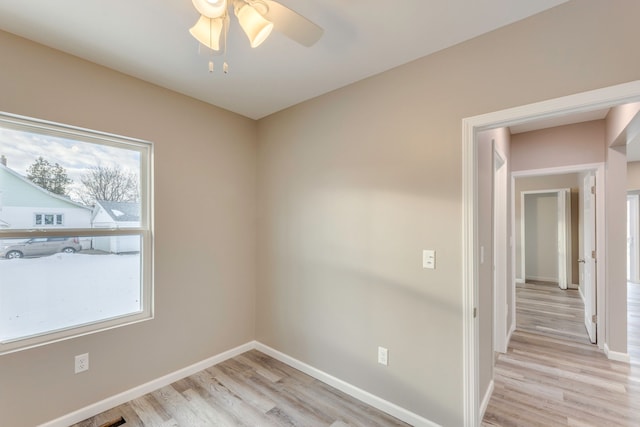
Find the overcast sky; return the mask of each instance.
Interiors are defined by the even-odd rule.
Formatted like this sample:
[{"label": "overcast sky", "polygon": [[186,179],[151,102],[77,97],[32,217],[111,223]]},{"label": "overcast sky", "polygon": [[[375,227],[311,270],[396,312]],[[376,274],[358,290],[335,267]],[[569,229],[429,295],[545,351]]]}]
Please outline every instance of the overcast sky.
[{"label": "overcast sky", "polygon": [[26,132],[0,127],[0,155],[4,155],[7,159],[7,167],[26,177],[28,168],[39,156],[53,164],[57,163],[65,169],[69,177],[73,182],[69,188],[72,194],[81,187],[80,177],[87,172],[94,166],[103,166],[108,167],[119,166],[124,169],[139,175],[140,157],[138,152],[114,147],[70,140],[57,137]]}]

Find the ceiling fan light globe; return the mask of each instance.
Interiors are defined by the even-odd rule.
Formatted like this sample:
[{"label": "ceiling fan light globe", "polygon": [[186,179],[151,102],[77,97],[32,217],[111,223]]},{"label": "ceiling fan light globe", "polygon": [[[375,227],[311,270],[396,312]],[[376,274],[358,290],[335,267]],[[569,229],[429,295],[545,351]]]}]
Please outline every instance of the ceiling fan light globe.
[{"label": "ceiling fan light globe", "polygon": [[227,0],[192,0],[194,6],[199,13],[204,16],[210,18],[217,18],[223,16],[226,12],[228,3]]},{"label": "ceiling fan light globe", "polygon": [[249,39],[252,48],[259,46],[270,34],[273,29],[273,23],[264,18],[255,8],[250,5],[243,2],[238,2],[235,12],[241,27]]},{"label": "ceiling fan light globe", "polygon": [[192,36],[202,44],[215,51],[220,51],[220,38],[223,26],[223,18],[212,19],[205,16],[201,16],[197,23],[189,30]]}]

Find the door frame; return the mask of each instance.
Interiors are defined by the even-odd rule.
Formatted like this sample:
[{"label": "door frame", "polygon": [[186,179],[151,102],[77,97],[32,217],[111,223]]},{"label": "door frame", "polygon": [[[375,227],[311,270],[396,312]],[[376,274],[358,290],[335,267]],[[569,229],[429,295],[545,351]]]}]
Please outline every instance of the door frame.
[{"label": "door frame", "polygon": [[[478,198],[476,176],[477,171],[476,138],[478,133],[484,130],[511,126],[528,122],[534,120],[591,111],[640,100],[640,80],[631,82],[503,110],[462,119],[462,267],[463,367],[463,417],[465,426],[475,427],[480,425],[481,420],[478,384],[479,327],[477,314],[478,302],[478,255],[476,247],[478,230],[477,199]],[[603,262],[599,267],[604,267]]]},{"label": "door frame", "polygon": [[[596,283],[596,313],[603,314],[598,316],[599,320],[596,327],[597,344],[600,349],[604,351],[606,324],[607,316],[604,315],[606,308],[605,304],[606,282],[606,273],[605,240],[606,235],[605,206],[605,163],[599,163],[578,165],[511,172],[512,200],[515,200],[515,179],[523,177],[546,176],[579,173],[594,173],[596,182],[596,241],[593,248],[596,252],[596,262],[598,266],[595,279]],[[512,292],[513,298],[511,315],[513,320],[512,328],[515,328],[515,292]],[[512,224],[515,228],[515,209],[511,217]],[[514,244],[512,256],[516,260],[516,248]],[[552,192],[555,190],[541,190],[541,192]],[[571,255],[577,257],[578,254]]]},{"label": "door frame", "polygon": [[509,252],[507,238],[509,232],[506,228],[508,211],[508,195],[509,173],[505,155],[499,151],[494,139],[492,141],[493,158],[492,179],[492,216],[493,230],[492,234],[493,260],[493,301],[494,305],[493,316],[493,346],[495,352],[506,353],[510,334],[508,322],[507,286],[510,281],[508,277]]},{"label": "door frame", "polygon": [[627,218],[627,225],[628,229],[627,236],[631,241],[627,243],[628,249],[627,259],[628,269],[628,281],[635,283],[640,283],[640,265],[639,261],[640,257],[640,247],[639,243],[640,227],[640,195],[638,190],[632,190],[627,192],[628,213]]}]

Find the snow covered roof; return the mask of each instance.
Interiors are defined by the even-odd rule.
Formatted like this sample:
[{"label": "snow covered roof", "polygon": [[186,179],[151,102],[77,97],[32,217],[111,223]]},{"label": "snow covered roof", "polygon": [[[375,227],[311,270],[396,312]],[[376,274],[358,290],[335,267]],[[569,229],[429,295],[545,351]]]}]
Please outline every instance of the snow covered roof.
[{"label": "snow covered roof", "polygon": [[52,198],[62,201],[71,205],[77,207],[90,210],[91,208],[80,203],[71,200],[70,198],[53,193],[39,186],[2,163],[0,163],[0,171],[3,171],[15,177],[21,182],[43,193]]},{"label": "snow covered roof", "polygon": [[136,202],[124,202],[102,201],[95,201],[115,222],[123,222],[140,221],[140,203]]}]

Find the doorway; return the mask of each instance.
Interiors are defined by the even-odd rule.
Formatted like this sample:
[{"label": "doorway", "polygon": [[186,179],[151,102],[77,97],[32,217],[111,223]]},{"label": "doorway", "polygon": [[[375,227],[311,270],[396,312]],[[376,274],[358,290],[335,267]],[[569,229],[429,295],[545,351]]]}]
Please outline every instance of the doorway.
[{"label": "doorway", "polygon": [[[596,260],[596,235],[599,235],[600,242],[604,241],[603,185],[596,186],[596,181],[603,183],[604,165],[582,165],[546,170],[518,171],[513,173],[512,198],[518,201],[511,221],[521,231],[517,234],[513,257],[516,261],[516,283],[523,284],[527,281],[555,283],[561,290],[578,289],[583,305],[584,331],[588,333],[590,343],[597,343],[598,329],[604,330],[604,321],[597,325],[597,281],[604,279],[603,269],[597,275]],[[528,218],[533,222],[527,234]],[[601,221],[596,224],[596,217]],[[598,346],[603,349],[603,342]]]},{"label": "doorway", "polygon": [[572,231],[571,188],[565,188],[554,190],[550,189],[546,190],[522,191],[520,204],[521,226],[520,243],[521,273],[524,281],[531,280],[555,283],[562,289],[573,287],[573,268],[572,264],[573,242],[572,237],[576,237]]},{"label": "doorway", "polygon": [[[563,116],[588,112],[600,108],[607,108],[640,100],[640,81],[629,83],[525,106],[469,118],[463,120],[463,280],[463,349],[464,359],[463,374],[465,387],[464,406],[465,425],[478,426],[480,422],[478,379],[478,349],[480,344],[478,340],[479,332],[477,313],[477,262],[478,258],[477,239],[477,197],[475,184],[477,167],[476,160],[476,136],[481,131],[520,124],[539,119]],[[597,253],[598,269],[598,277],[604,277],[606,261],[601,251]],[[599,310],[606,315],[604,295],[598,297]],[[600,239],[596,239],[597,244],[604,244],[606,240],[604,235]],[[626,332],[626,320],[621,328]],[[603,233],[604,227],[598,227]],[[601,214],[599,221],[604,219]]]}]

